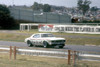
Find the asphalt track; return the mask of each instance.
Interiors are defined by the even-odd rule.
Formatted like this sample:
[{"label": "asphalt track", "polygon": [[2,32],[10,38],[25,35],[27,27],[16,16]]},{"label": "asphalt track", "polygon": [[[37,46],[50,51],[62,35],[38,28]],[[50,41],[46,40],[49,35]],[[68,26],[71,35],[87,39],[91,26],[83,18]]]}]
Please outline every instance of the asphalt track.
[{"label": "asphalt track", "polygon": [[[100,46],[89,46],[75,45],[67,45],[63,48],[58,50],[67,50],[79,51],[82,52],[80,51],[92,52],[96,52],[100,53]],[[0,41],[0,46],[10,46],[23,47],[28,47],[26,43],[22,42],[18,42],[8,41]],[[57,48],[49,48],[51,49],[55,50],[53,49],[57,50],[59,49]],[[42,48],[45,49],[42,47],[35,47],[35,49],[38,48]],[[47,47],[47,49],[48,49],[48,48]]]}]

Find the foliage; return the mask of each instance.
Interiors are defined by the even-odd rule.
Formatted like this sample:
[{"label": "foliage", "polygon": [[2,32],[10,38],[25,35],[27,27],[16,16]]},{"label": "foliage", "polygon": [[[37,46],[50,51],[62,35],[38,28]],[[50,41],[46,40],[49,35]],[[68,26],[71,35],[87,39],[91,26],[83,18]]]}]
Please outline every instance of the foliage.
[{"label": "foliage", "polygon": [[43,10],[45,12],[50,12],[51,10],[51,6],[48,4],[42,5],[44,4],[40,4],[36,2],[34,2],[34,4],[32,6],[33,10]]},{"label": "foliage", "polygon": [[43,11],[46,12],[50,12],[51,10],[51,6],[47,4],[45,4],[43,8]]},{"label": "foliage", "polygon": [[78,8],[80,10],[82,10],[84,16],[85,14],[90,8],[91,1],[87,0],[78,0],[78,4],[77,2]]},{"label": "foliage", "polygon": [[67,8],[63,6],[57,6],[51,5],[52,10],[60,10],[62,11]]},{"label": "foliage", "polygon": [[97,6],[95,6],[91,8],[91,11],[96,12],[98,10]]},{"label": "foliage", "polygon": [[0,5],[0,27],[3,29],[11,29],[15,24],[15,23],[14,19],[10,16],[10,12],[8,8],[4,5]]},{"label": "foliage", "polygon": [[10,12],[8,8],[4,5],[0,5],[0,11],[4,12],[6,14],[10,14]]},{"label": "foliage", "polygon": [[43,4],[39,4],[39,9],[43,9],[44,5]]},{"label": "foliage", "polygon": [[34,2],[33,9],[35,10],[39,10],[39,4],[36,2]]}]

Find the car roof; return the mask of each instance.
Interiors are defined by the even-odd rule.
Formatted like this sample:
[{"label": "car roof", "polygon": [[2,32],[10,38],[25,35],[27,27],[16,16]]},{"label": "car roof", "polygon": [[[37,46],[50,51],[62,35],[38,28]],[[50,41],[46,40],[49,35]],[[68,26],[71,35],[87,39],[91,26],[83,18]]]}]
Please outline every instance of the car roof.
[{"label": "car roof", "polygon": [[50,33],[35,33],[38,34],[52,34]]}]

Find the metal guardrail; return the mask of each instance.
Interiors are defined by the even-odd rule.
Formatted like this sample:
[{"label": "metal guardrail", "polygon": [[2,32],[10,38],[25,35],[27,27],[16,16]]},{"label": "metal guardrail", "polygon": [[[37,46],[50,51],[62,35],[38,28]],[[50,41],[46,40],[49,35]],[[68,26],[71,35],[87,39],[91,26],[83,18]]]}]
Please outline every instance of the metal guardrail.
[{"label": "metal guardrail", "polygon": [[10,50],[10,48],[0,47],[1,50]]},{"label": "metal guardrail", "polygon": [[[59,51],[61,52],[57,51],[53,51],[41,50],[37,50],[25,49],[17,49],[17,54],[22,55],[26,55],[39,56],[43,56],[50,57],[63,58],[67,58],[68,53],[67,52],[63,52]],[[6,48],[0,47],[0,50],[8,50],[7,53],[10,49],[11,48]]]},{"label": "metal guardrail", "polygon": [[68,56],[67,52],[63,52],[55,51],[50,51],[40,50],[36,50],[24,49],[18,49],[17,52],[18,50],[18,54],[25,55],[40,56],[52,57],[61,58],[67,58],[67,54]]},{"label": "metal guardrail", "polygon": [[[17,52],[17,54],[19,54],[19,55],[44,56],[44,57],[65,58],[67,59],[68,58],[68,52],[64,52],[64,51],[54,51],[54,50],[53,51],[50,50],[50,51],[48,50],[17,49],[16,53]],[[79,59],[79,60],[92,60],[92,61],[100,61],[100,54],[97,54],[95,55],[95,54],[86,54],[86,53],[80,53],[78,52],[78,54],[76,53],[77,56],[77,59]],[[0,50],[7,50],[3,52],[9,52],[10,51],[10,48],[0,47]],[[73,52],[71,53],[71,57],[73,55]],[[2,52],[2,53],[4,53]],[[1,52],[0,52],[1,53]]]}]

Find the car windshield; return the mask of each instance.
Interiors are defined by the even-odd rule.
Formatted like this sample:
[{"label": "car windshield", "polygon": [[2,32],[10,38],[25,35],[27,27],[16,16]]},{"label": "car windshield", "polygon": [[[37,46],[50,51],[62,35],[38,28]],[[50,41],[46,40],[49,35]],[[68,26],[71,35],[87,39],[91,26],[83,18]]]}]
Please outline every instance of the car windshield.
[{"label": "car windshield", "polygon": [[41,37],[54,37],[54,35],[50,34],[42,34]]}]

